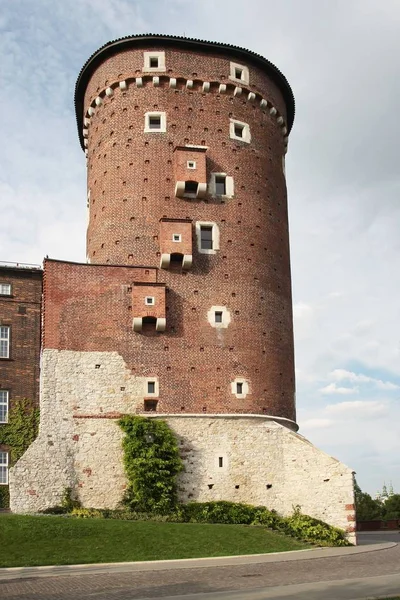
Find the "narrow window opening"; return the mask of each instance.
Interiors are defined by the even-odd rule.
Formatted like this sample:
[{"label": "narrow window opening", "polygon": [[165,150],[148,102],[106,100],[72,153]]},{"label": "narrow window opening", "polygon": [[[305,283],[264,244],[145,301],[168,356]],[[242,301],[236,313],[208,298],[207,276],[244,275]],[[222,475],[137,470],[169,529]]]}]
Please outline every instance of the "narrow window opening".
[{"label": "narrow window opening", "polygon": [[198,184],[197,182],[191,181],[186,181],[185,184],[185,188],[184,193],[187,194],[197,194]]},{"label": "narrow window opening", "polygon": [[4,327],[0,327],[0,358],[9,358],[10,342],[10,327],[6,326],[2,326]]},{"label": "narrow window opening", "polygon": [[213,249],[212,228],[212,226],[201,226],[200,231],[201,236],[200,237],[200,241],[201,241],[200,245],[201,249]]},{"label": "narrow window opening", "polygon": [[7,485],[8,483],[8,453],[3,451],[0,451],[0,485]]},{"label": "narrow window opening", "polygon": [[244,127],[243,125],[235,124],[234,129],[234,133],[236,137],[243,138]]},{"label": "narrow window opening", "polygon": [[226,195],[226,177],[224,176],[216,176],[215,179],[215,191],[216,195]]},{"label": "narrow window opening", "polygon": [[219,460],[219,467],[222,468],[223,466],[223,457],[219,457],[218,462]]},{"label": "narrow window opening", "polygon": [[222,311],[215,311],[215,323],[222,323],[222,315],[223,315]]},{"label": "narrow window opening", "polygon": [[7,423],[8,421],[8,412],[9,398],[9,394],[8,390],[0,390],[0,423]]},{"label": "narrow window opening", "polygon": [[155,303],[155,299],[154,297],[146,296],[145,299],[145,305],[150,306],[154,305]]},{"label": "narrow window opening", "polygon": [[150,57],[150,62],[149,60],[150,66],[150,68],[158,68],[159,64],[159,60],[158,57]]},{"label": "narrow window opening", "polygon": [[235,78],[240,79],[242,79],[243,71],[243,70],[239,68],[235,68]]},{"label": "narrow window opening", "polygon": [[243,383],[241,382],[237,382],[236,385],[236,393],[238,394],[242,394],[243,392]]},{"label": "narrow window opening", "polygon": [[145,412],[156,412],[157,408],[157,404],[158,404],[157,400],[145,400],[144,403],[144,408]]},{"label": "narrow window opening", "polygon": [[147,384],[147,393],[150,394],[155,394],[155,381],[148,381]]},{"label": "narrow window opening", "polygon": [[149,129],[155,129],[153,130],[160,129],[161,129],[161,116],[153,115],[154,116],[149,116]]},{"label": "narrow window opening", "polygon": [[173,242],[181,242],[181,234],[173,234],[172,239]]}]

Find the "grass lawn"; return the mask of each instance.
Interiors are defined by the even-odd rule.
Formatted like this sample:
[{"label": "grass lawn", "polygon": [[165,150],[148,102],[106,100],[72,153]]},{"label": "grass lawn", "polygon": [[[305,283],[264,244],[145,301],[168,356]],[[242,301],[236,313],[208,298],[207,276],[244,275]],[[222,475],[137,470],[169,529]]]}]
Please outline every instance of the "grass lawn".
[{"label": "grass lawn", "polygon": [[199,524],[187,524],[88,519],[65,518],[58,516],[26,516],[5,514],[0,516],[0,567],[73,564],[191,558],[264,553],[303,549],[311,546],[260,527],[252,527],[239,525]]}]

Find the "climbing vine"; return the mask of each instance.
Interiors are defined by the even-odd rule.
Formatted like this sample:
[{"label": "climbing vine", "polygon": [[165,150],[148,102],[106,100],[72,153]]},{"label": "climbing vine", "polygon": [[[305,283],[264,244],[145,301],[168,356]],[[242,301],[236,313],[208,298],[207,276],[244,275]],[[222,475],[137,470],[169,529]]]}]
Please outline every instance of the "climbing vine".
[{"label": "climbing vine", "polygon": [[123,440],[124,460],[124,466],[128,481],[124,502],[131,510],[142,511],[151,513],[166,514],[172,510],[177,504],[177,489],[176,478],[179,472],[183,470],[183,464],[179,454],[176,438],[166,422],[161,420],[130,415],[126,415],[119,420],[119,425],[126,435]]},{"label": "climbing vine", "polygon": [[[29,399],[21,399],[14,402],[8,416],[8,423],[0,426],[0,444],[9,448],[9,456],[10,466],[14,465],[24,453],[37,436],[39,423],[39,410]],[[5,508],[9,506],[9,493],[8,486],[0,486],[0,508]]]}]

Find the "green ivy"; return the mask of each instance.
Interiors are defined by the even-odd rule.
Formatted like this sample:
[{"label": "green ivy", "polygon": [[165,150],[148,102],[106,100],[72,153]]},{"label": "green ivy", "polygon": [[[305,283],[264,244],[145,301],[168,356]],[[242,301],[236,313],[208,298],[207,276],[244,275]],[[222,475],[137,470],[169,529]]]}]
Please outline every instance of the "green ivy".
[{"label": "green ivy", "polygon": [[166,514],[172,511],[177,503],[177,490],[176,477],[183,469],[183,464],[179,454],[176,438],[166,422],[158,419],[127,415],[118,420],[119,425],[126,435],[123,440],[124,460],[124,465],[128,483],[124,499],[124,503],[130,510],[153,513]]},{"label": "green ivy", "polygon": [[[0,427],[0,444],[9,447],[10,466],[13,466],[21,457],[37,436],[39,423],[39,409],[29,399],[21,399],[14,402],[8,416],[8,422]],[[0,508],[7,508],[9,505],[9,493],[8,486],[0,486]]]}]

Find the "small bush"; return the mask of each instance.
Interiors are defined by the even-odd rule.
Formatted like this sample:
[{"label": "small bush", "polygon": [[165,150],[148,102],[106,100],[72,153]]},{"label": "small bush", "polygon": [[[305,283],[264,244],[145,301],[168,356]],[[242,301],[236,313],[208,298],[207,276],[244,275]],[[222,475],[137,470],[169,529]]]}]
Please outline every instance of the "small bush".
[{"label": "small bush", "polygon": [[9,492],[9,487],[7,486],[0,486],[0,509],[5,509],[9,508],[10,499]]}]

